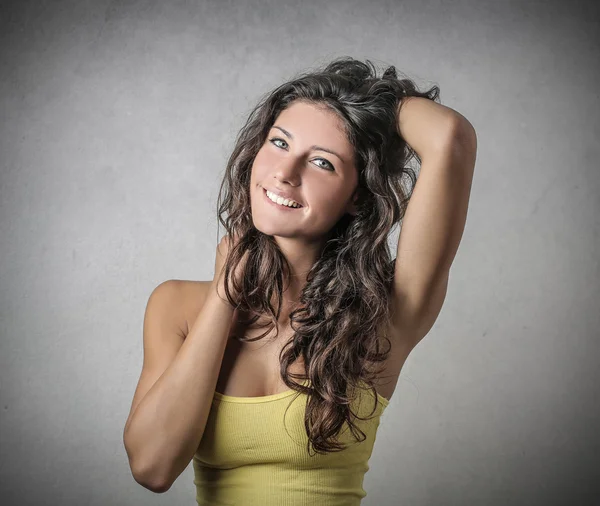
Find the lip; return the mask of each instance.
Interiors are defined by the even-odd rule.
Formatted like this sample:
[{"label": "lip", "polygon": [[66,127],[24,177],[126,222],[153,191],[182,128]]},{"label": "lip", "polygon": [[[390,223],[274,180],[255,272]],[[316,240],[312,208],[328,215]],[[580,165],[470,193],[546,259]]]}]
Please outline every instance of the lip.
[{"label": "lip", "polygon": [[303,208],[297,208],[286,206],[281,205],[274,202],[268,197],[266,193],[268,189],[262,188],[262,192],[265,199],[267,203],[281,211],[286,212],[296,211]]},{"label": "lip", "polygon": [[302,204],[298,199],[294,198],[291,194],[287,192],[282,190],[276,189],[265,188],[265,190],[269,191],[285,199],[290,199],[302,205]]}]

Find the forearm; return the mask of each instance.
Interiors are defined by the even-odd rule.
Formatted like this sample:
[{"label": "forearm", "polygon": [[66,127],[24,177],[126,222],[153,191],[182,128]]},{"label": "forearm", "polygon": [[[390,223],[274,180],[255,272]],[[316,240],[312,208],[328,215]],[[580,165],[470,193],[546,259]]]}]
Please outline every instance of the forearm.
[{"label": "forearm", "polygon": [[174,360],[141,401],[125,431],[124,441],[137,481],[153,486],[170,486],[190,462],[202,438],[209,414],[227,342],[234,309],[216,294],[216,284],[212,284],[201,309]]},{"label": "forearm", "polygon": [[430,153],[437,152],[441,149],[446,149],[449,142],[461,127],[470,125],[466,118],[456,111],[432,100],[420,97],[408,97],[403,99],[399,105],[397,117],[399,134],[419,156],[422,159]]}]

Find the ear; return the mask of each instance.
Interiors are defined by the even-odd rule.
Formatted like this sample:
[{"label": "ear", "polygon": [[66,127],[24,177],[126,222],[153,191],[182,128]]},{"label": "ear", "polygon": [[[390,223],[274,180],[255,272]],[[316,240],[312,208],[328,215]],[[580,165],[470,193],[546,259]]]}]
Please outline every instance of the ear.
[{"label": "ear", "polygon": [[357,212],[356,204],[359,198],[360,194],[360,188],[357,188],[354,193],[345,211],[353,216],[357,215],[358,210]]}]

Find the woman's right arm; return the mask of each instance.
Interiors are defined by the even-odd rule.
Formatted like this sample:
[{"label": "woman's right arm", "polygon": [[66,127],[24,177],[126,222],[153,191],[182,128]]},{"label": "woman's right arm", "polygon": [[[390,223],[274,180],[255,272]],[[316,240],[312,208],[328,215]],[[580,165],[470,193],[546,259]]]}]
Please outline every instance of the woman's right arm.
[{"label": "woman's right arm", "polygon": [[211,407],[235,308],[217,294],[218,280],[206,284],[204,301],[195,321],[185,338],[178,334],[177,326],[173,315],[182,313],[181,306],[180,287],[177,280],[170,280],[161,284],[154,290],[149,298],[144,319],[144,364],[129,416],[124,429],[123,439],[132,473],[136,481],[146,488],[158,493],[165,492],[189,464],[200,443]]}]

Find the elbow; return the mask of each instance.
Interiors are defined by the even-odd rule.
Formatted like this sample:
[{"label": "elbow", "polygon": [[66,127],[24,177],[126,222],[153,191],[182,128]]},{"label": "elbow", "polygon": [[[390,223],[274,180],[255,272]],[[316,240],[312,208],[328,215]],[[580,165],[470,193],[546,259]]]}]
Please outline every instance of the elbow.
[{"label": "elbow", "polygon": [[451,137],[453,144],[456,148],[460,149],[462,153],[469,153],[473,158],[473,163],[475,159],[477,150],[477,134],[472,124],[462,116],[453,121],[452,133]]},{"label": "elbow", "polygon": [[154,493],[161,494],[168,491],[172,487],[172,482],[156,476],[156,473],[152,473],[148,471],[136,469],[131,468],[134,480],[140,485]]},{"label": "elbow", "polygon": [[155,466],[143,465],[133,459],[130,450],[128,449],[124,438],[124,444],[128,458],[130,470],[134,479],[138,484],[151,491],[160,494],[169,490],[172,485],[172,480],[168,480],[164,478],[162,473],[157,472]]},{"label": "elbow", "polygon": [[160,494],[166,492],[171,488],[172,484],[164,482],[159,482],[158,484],[152,483],[154,482],[149,483],[145,481],[141,481],[135,480],[145,488],[155,493]]}]

